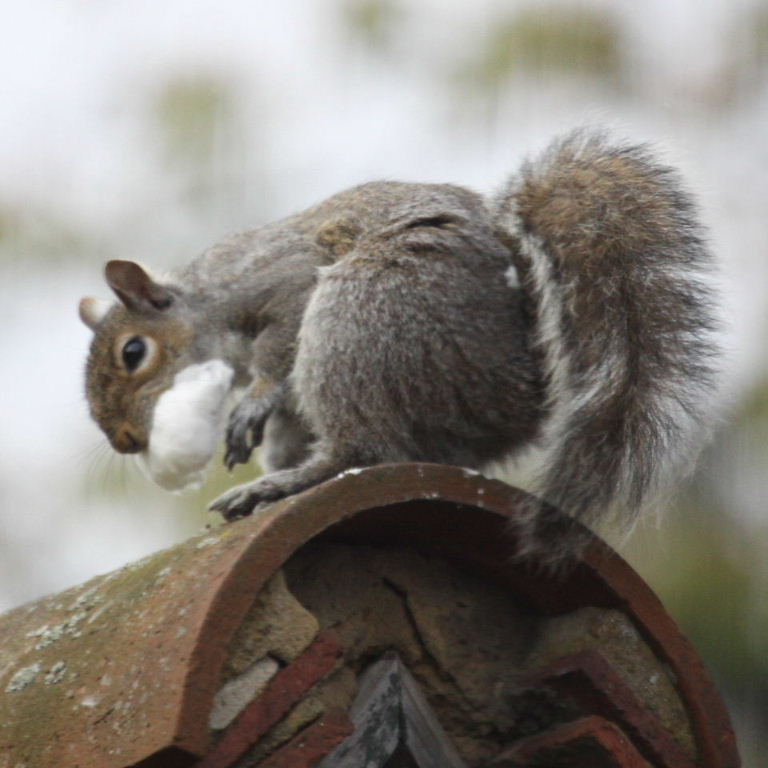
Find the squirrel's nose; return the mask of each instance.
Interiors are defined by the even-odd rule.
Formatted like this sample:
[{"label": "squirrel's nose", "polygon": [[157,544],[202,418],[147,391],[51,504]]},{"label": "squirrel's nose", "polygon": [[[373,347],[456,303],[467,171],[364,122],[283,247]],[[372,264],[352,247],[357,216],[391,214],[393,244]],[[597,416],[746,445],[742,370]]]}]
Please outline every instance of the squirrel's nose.
[{"label": "squirrel's nose", "polygon": [[146,446],[146,440],[141,431],[129,425],[124,424],[117,428],[111,441],[115,450],[121,453],[137,453],[143,450]]}]

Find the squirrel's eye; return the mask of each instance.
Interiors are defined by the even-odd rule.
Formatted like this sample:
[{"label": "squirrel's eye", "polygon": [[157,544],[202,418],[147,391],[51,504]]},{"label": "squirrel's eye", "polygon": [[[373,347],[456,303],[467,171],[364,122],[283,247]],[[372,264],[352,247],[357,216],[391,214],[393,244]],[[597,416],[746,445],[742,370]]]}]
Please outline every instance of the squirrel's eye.
[{"label": "squirrel's eye", "polygon": [[134,372],[141,363],[145,356],[147,349],[145,342],[141,337],[136,336],[129,339],[124,345],[122,349],[122,359],[126,369],[130,372]]}]

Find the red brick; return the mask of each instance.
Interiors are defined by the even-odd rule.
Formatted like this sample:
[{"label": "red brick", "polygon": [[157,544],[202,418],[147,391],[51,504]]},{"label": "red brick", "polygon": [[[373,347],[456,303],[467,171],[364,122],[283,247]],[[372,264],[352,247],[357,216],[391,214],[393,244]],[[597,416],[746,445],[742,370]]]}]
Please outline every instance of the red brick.
[{"label": "red brick", "polygon": [[258,763],[258,768],[311,768],[353,733],[354,727],[344,710],[332,710],[325,714],[298,734],[290,741],[264,760]]},{"label": "red brick", "polygon": [[562,725],[543,733],[532,736],[518,742],[492,763],[494,768],[505,768],[513,766],[546,766],[550,768],[654,768],[640,754],[625,735],[616,725],[597,716],[590,716]]},{"label": "red brick", "polygon": [[331,671],[342,653],[341,646],[331,634],[326,632],[319,635],[309,648],[291,664],[278,672],[259,697],[250,703],[227,730],[213,749],[195,768],[225,768],[244,755],[267,731],[284,717],[289,711],[314,685]]},{"label": "red brick", "polygon": [[694,764],[654,714],[646,709],[629,686],[597,650],[586,650],[560,659],[527,679],[525,684],[546,686],[571,699],[586,713],[597,715],[618,724],[647,759],[660,768],[695,768]]}]

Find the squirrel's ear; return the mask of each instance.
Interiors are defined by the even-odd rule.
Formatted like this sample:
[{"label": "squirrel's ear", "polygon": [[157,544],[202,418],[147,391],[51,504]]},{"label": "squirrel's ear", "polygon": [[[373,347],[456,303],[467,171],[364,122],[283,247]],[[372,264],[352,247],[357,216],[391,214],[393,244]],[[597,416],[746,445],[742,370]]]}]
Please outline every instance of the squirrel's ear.
[{"label": "squirrel's ear", "polygon": [[86,297],[81,300],[79,304],[79,315],[83,323],[91,329],[95,331],[97,327],[112,306],[113,302],[101,299]]},{"label": "squirrel's ear", "polygon": [[154,281],[140,265],[132,261],[118,260],[110,260],[105,267],[105,277],[108,284],[126,307],[135,310],[146,309],[150,307],[156,310],[163,310],[170,306],[173,298],[171,293],[168,289]]}]

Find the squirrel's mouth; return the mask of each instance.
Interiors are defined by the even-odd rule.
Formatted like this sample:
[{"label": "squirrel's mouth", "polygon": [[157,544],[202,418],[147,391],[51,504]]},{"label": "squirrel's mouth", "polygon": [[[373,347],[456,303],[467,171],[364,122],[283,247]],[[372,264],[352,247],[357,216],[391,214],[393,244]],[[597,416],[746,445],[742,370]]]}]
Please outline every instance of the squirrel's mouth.
[{"label": "squirrel's mouth", "polygon": [[126,425],[122,425],[115,432],[110,441],[114,449],[119,453],[128,454],[138,453],[146,449],[148,441],[145,436],[141,434],[139,430]]}]

